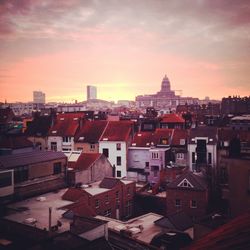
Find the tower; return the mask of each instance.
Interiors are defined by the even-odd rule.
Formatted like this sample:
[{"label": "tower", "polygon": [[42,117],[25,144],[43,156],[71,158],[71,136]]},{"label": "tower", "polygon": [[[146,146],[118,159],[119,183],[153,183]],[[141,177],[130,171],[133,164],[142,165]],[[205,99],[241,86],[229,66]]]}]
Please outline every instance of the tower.
[{"label": "tower", "polygon": [[92,86],[88,85],[87,88],[87,100],[96,99],[97,97],[97,90],[95,86]]}]

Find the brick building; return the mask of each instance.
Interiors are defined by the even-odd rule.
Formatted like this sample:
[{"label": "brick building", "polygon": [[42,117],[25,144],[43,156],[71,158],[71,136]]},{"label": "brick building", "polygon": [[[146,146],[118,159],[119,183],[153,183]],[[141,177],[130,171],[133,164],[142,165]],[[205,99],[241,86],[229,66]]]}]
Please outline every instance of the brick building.
[{"label": "brick building", "polygon": [[174,181],[167,185],[166,194],[167,215],[182,211],[183,211],[187,214],[192,217],[199,217],[205,215],[207,208],[209,196],[209,192],[207,184],[205,180],[201,175],[195,174],[191,172],[186,172],[174,180]]},{"label": "brick building", "polygon": [[72,205],[70,205],[64,208],[70,210],[77,214],[81,213],[81,215],[89,216],[94,214],[119,219],[129,218],[133,215],[134,205],[135,186],[135,182],[113,178],[106,177],[100,182],[93,183],[87,186],[83,186],[79,188],[70,188],[66,191],[62,197],[62,199],[71,201],[76,202]]}]

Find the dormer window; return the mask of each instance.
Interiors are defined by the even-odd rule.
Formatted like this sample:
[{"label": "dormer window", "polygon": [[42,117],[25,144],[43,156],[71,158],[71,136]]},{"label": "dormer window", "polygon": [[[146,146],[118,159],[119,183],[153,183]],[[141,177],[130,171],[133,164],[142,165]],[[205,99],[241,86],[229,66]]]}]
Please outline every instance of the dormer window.
[{"label": "dormer window", "polygon": [[108,138],[103,138],[103,141],[108,141]]},{"label": "dormer window", "polygon": [[178,187],[184,187],[193,188],[193,185],[186,179],[185,179],[180,183],[179,182]]},{"label": "dormer window", "polygon": [[61,117],[60,120],[61,121],[65,120],[65,118],[63,117]]},{"label": "dormer window", "polygon": [[52,133],[52,134],[56,134],[57,132],[57,130],[53,130]]},{"label": "dormer window", "polygon": [[185,145],[185,139],[180,139],[180,145]]}]

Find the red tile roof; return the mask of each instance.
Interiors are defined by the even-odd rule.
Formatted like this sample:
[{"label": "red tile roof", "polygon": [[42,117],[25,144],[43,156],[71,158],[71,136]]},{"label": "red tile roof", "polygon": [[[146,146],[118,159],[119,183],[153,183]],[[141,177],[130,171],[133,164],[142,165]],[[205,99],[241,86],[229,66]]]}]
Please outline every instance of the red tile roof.
[{"label": "red tile roof", "polygon": [[81,197],[87,193],[82,189],[80,188],[72,188],[74,187],[70,188],[63,194],[62,199],[65,200],[76,202],[76,201],[80,200]]},{"label": "red tile roof", "polygon": [[129,121],[109,121],[107,126],[101,138],[101,141],[106,141],[104,140],[111,141],[127,141],[132,130],[132,128],[133,122]]},{"label": "red tile roof", "polygon": [[156,131],[154,132],[142,132],[136,133],[132,142],[132,146],[141,147],[149,147],[152,145],[150,144],[157,145],[162,144],[161,141],[161,139],[167,139],[167,144],[170,144],[171,138],[173,131],[173,129],[156,129]]},{"label": "red tile roof", "polygon": [[84,170],[88,169],[91,165],[93,165],[95,161],[99,159],[102,155],[103,154],[97,153],[82,153],[79,157],[75,164],[73,165],[75,166],[71,166],[76,170]]},{"label": "red tile roof", "polygon": [[[180,129],[175,129],[173,133],[173,135],[171,143],[172,146],[185,146],[186,143],[188,138],[188,130]],[[183,140],[181,139],[185,140],[185,144],[183,145],[181,140]]]},{"label": "red tile roof", "polygon": [[162,121],[161,119],[161,123],[185,123],[185,120],[180,116],[174,113],[170,113],[172,114],[166,114],[161,117]]},{"label": "red tile roof", "polygon": [[79,113],[67,113],[63,114],[58,114],[57,117],[55,124],[53,125],[49,131],[49,136],[74,136],[77,131],[78,127],[79,127],[80,119],[83,119],[84,115],[85,114]]},{"label": "red tile roof", "polygon": [[86,121],[77,133],[75,137],[75,142],[93,143],[97,143],[99,140],[108,122],[103,120],[96,120],[92,121]]},{"label": "red tile roof", "polygon": [[250,211],[244,214],[237,217],[231,221],[216,229],[195,242],[185,249],[188,250],[192,250],[211,249],[215,250],[226,249],[250,249],[250,236],[249,238],[250,232]]}]

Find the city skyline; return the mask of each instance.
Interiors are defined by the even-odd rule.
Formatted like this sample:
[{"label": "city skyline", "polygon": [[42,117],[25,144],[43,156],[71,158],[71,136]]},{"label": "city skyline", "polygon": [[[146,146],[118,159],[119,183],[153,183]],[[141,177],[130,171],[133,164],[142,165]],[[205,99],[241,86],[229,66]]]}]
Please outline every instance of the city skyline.
[{"label": "city skyline", "polygon": [[84,101],[82,88],[88,85],[97,86],[99,99],[114,101],[126,99],[135,100],[136,95],[153,94],[160,89],[162,77],[167,73],[173,90],[183,90],[183,96],[197,97],[203,100],[207,95],[212,99],[220,99],[225,96],[233,95],[248,96],[250,92],[249,75],[250,62],[249,57],[250,31],[250,4],[246,1],[229,2],[225,1],[147,1],[104,1],[80,1],[76,0],[55,2],[49,0],[37,3],[27,0],[17,1],[12,0],[0,2],[0,52],[1,56],[0,69],[0,80],[1,102],[7,101],[12,102],[19,101],[26,102],[32,100],[32,90],[41,89],[46,95],[47,101],[70,102],[74,100]]}]

